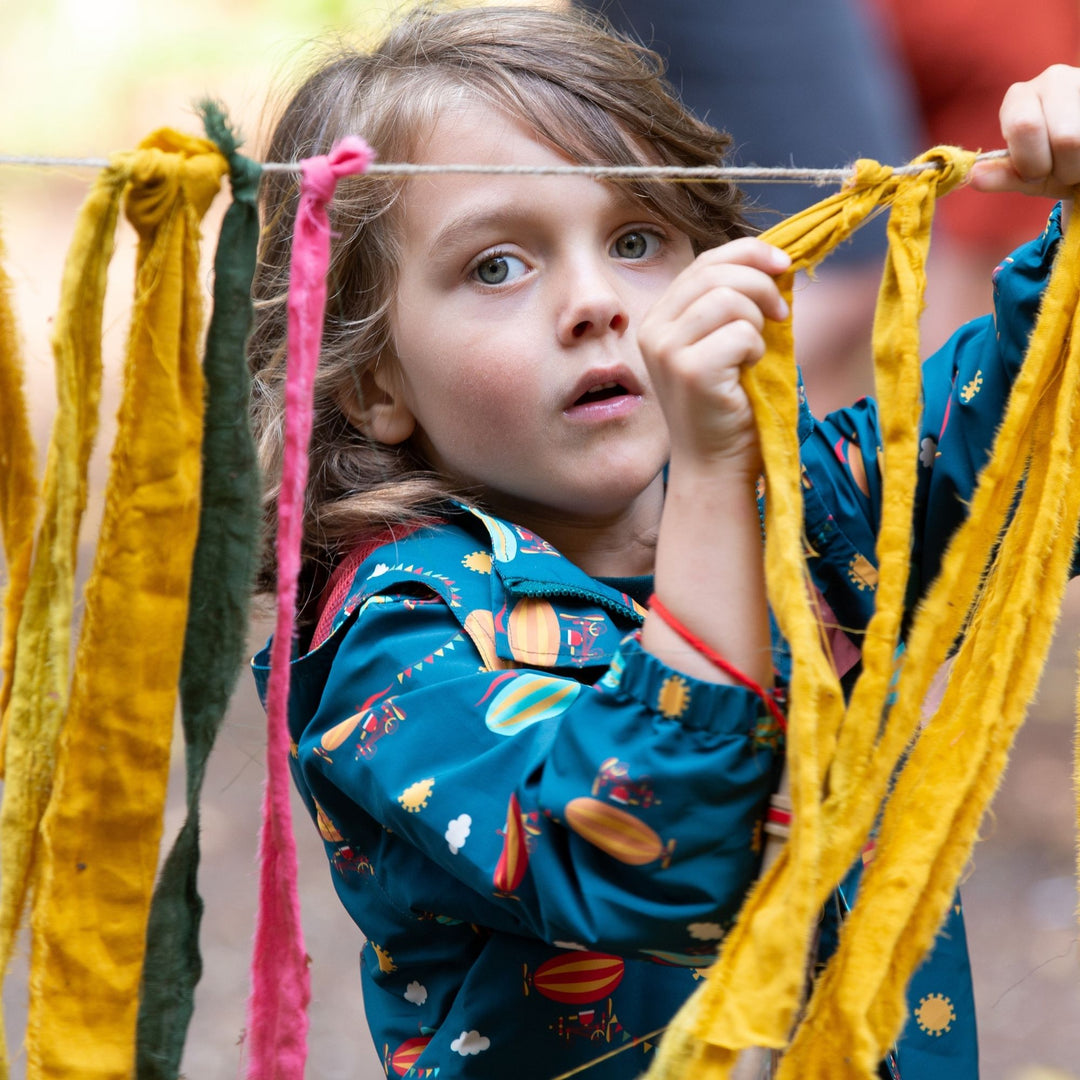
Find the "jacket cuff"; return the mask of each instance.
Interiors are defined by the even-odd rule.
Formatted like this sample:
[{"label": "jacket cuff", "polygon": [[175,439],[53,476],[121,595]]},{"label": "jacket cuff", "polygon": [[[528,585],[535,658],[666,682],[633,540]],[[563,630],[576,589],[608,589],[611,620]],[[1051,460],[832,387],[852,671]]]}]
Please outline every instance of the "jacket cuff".
[{"label": "jacket cuff", "polygon": [[641,647],[639,629],[623,639],[607,673],[595,686],[599,690],[635,700],[661,719],[676,722],[686,729],[730,736],[750,735],[775,745],[776,739],[775,722],[762,701],[755,693],[741,686],[703,681],[672,668]]}]

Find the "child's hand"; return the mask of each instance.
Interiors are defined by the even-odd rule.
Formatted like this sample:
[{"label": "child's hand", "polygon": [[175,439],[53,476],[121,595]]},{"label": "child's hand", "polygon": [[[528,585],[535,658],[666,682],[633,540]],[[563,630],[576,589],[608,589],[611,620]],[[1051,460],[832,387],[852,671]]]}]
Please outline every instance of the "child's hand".
[{"label": "child's hand", "polygon": [[783,320],[789,312],[773,277],[787,269],[791,262],[783,251],[753,238],[742,238],[703,253],[682,271],[647,313],[638,333],[640,347],[670,430],[672,460],[706,466],[722,462],[755,475],[759,466],[757,435],[751,406],[740,382],[741,369],[758,361],[766,350],[762,334],[765,318]]},{"label": "child's hand", "polygon": [[977,162],[971,173],[971,185],[982,191],[1020,191],[1028,194],[1072,198],[1080,181],[1080,68],[1054,64],[1030,81],[1013,84],[1006,93],[1000,111],[1001,127],[1010,158]]}]

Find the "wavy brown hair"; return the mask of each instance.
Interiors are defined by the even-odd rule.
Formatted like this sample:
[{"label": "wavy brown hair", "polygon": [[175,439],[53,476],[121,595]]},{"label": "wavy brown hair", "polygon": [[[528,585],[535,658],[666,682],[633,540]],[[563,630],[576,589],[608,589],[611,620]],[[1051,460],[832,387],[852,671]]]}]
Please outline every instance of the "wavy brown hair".
[{"label": "wavy brown hair", "polygon": [[[489,103],[519,119],[578,164],[711,166],[721,163],[730,139],[689,114],[663,79],[663,63],[655,52],[619,36],[595,16],[525,7],[482,7],[448,10],[425,6],[407,15],[371,52],[340,49],[306,78],[277,121],[266,156],[269,161],[288,162],[325,153],[345,134],[360,134],[386,162],[410,161],[447,102],[467,97]],[[309,483],[305,506],[302,599],[317,596],[338,557],[389,525],[431,518],[456,494],[445,479],[433,473],[410,445],[386,446],[369,439],[348,420],[341,402],[355,400],[364,374],[394,354],[389,317],[398,269],[397,215],[405,179],[369,175],[342,180],[330,208],[333,241],[321,354],[315,382]],[[292,173],[267,172],[261,193],[264,233],[254,287],[256,321],[248,352],[254,380],[253,415],[267,487],[265,520],[272,533],[282,458],[288,272],[292,229],[298,201],[298,180]],[[627,188],[703,250],[750,231],[741,213],[741,192],[731,183],[668,183],[650,181],[629,183]],[[273,555],[267,555],[261,584],[268,587],[273,575]]]}]

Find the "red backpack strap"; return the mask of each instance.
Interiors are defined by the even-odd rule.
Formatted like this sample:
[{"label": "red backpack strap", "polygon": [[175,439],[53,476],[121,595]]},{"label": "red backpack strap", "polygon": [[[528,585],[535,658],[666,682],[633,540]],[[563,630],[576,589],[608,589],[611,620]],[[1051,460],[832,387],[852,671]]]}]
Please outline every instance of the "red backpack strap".
[{"label": "red backpack strap", "polygon": [[319,617],[310,647],[313,651],[331,635],[335,618],[348,597],[357,568],[377,549],[389,543],[403,539],[419,528],[420,524],[403,524],[392,526],[353,548],[341,561],[335,569],[319,601]]}]

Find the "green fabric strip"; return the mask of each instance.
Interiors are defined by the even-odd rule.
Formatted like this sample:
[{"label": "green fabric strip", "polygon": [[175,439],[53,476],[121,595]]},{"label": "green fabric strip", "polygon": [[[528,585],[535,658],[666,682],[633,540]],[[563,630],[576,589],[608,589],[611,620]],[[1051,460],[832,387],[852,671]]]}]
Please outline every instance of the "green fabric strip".
[{"label": "green fabric strip", "polygon": [[186,750],[187,818],[163,867],[151,905],[136,1039],[136,1075],[139,1080],[176,1080],[202,966],[198,940],[203,904],[196,885],[199,860],[199,800],[208,759],[245,657],[248,609],[257,555],[259,511],[259,486],[254,444],[247,418],[249,385],[244,349],[252,318],[250,293],[258,240],[257,194],[261,168],[238,153],[238,143],[220,107],[208,101],[201,106],[207,135],[229,162],[233,201],[224,217],[215,258],[213,307],[203,363],[207,394],[203,449],[202,504],[180,678],[180,693]]}]

